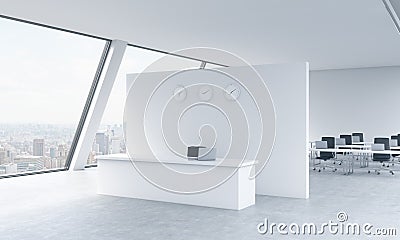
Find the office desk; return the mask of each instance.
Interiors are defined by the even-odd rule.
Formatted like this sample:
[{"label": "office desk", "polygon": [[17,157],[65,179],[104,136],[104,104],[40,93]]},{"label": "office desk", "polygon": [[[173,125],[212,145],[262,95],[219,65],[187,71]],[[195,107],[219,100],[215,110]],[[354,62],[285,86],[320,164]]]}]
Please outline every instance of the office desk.
[{"label": "office desk", "polygon": [[[344,148],[357,149],[362,149],[367,150],[371,148],[371,145],[357,144],[353,144],[349,145],[340,145],[335,147],[339,148],[344,147]],[[364,158],[366,154],[364,153],[358,153],[357,156],[357,161],[359,156],[360,158],[360,167],[367,167],[368,165],[368,161],[364,161],[367,160]]]},{"label": "office desk", "polygon": [[[254,170],[253,165],[257,162],[253,160],[244,161],[241,166],[237,166],[227,161],[221,162],[220,160],[212,161],[178,160],[164,160],[160,162],[155,159],[133,159],[136,166],[141,166],[150,169],[156,173],[165,166],[172,169],[186,173],[198,173],[214,168],[215,173],[225,174],[227,172],[233,172],[232,169],[236,169],[233,175],[227,180],[216,187],[204,192],[187,194],[181,194],[167,191],[155,186],[151,183],[144,179],[140,173],[133,165],[130,158],[125,154],[115,154],[111,155],[97,156],[98,166],[98,193],[101,194],[142,199],[210,207],[238,210],[240,210],[255,204],[255,179],[249,179],[249,176],[254,174]],[[174,181],[174,179],[169,178],[168,180]]]},{"label": "office desk", "polygon": [[[312,152],[316,153],[320,152],[345,153],[343,161],[344,160],[346,164],[343,164],[343,171],[344,169],[346,175],[351,174],[354,172],[354,155],[351,155],[355,153],[368,155],[371,154],[388,154],[392,155],[395,154],[399,154],[399,150],[389,150],[375,151],[368,149],[349,149],[351,148],[343,149],[322,149],[310,148],[309,150]],[[364,167],[368,166],[368,160],[365,161],[366,165],[361,166]],[[310,156],[312,157],[312,153]]]},{"label": "office desk", "polygon": [[[343,167],[344,174],[348,175],[349,174],[353,173],[353,166],[349,166],[355,162],[348,160],[349,156],[347,154],[353,151],[354,151],[354,149],[346,148],[332,148],[324,149],[310,148],[310,159],[313,159],[313,165],[317,165],[315,163],[315,158],[312,158],[312,153],[316,154],[319,152],[325,152],[338,153],[342,153],[344,156],[344,160],[343,158],[344,164],[340,165]],[[344,144],[343,147],[345,146]]]}]

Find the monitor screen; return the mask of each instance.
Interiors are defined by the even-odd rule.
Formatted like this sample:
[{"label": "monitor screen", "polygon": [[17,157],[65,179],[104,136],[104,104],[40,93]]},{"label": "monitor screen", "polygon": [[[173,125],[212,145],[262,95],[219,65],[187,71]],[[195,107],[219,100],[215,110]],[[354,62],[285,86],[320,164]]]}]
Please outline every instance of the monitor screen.
[{"label": "monitor screen", "polygon": [[199,153],[199,148],[205,148],[202,146],[189,146],[188,149],[187,153],[187,157],[192,158],[197,158]]}]

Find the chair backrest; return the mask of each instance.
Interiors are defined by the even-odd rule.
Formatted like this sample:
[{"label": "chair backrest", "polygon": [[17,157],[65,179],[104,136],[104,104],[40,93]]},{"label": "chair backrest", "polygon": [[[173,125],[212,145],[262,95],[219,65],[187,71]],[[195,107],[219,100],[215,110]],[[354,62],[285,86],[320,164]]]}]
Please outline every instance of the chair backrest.
[{"label": "chair backrest", "polygon": [[321,139],[322,141],[326,141],[327,143],[327,148],[335,148],[335,137],[322,137]]},{"label": "chair backrest", "polygon": [[360,137],[358,136],[352,136],[352,141],[353,143],[357,143],[361,142],[360,139]]},{"label": "chair backrest", "polygon": [[[390,150],[390,143],[389,138],[377,137],[379,138],[374,138],[374,143],[373,145],[378,144],[383,144],[383,148],[384,150]],[[391,157],[391,155],[389,154],[384,154],[374,153],[372,159],[374,161],[378,161],[382,162],[385,161],[389,161]],[[371,145],[371,150],[372,148],[372,146]],[[382,147],[378,147],[381,148],[382,148]],[[376,150],[379,151],[381,150]]]},{"label": "chair backrest", "polygon": [[384,144],[385,150],[390,150],[390,143],[389,138],[381,137],[376,137],[378,138],[374,138],[374,144]]},{"label": "chair backrest", "polygon": [[328,143],[325,141],[315,141],[315,145],[316,149],[327,149],[328,147]]},{"label": "chair backrest", "polygon": [[359,137],[359,141],[362,142],[364,142],[364,137],[363,133],[359,132],[354,132],[356,133],[352,133],[352,136],[358,136]]},{"label": "chair backrest", "polygon": [[397,147],[398,145],[398,139],[390,139],[390,147]]},{"label": "chair backrest", "polygon": [[345,140],[346,145],[352,145],[352,135],[340,135],[340,138],[344,138]]},{"label": "chair backrest", "polygon": [[[400,146],[400,135],[393,135],[391,136],[390,145],[391,147],[395,147]],[[391,155],[394,157],[400,156],[400,154],[393,154]],[[398,152],[400,153],[400,151]]]},{"label": "chair backrest", "polygon": [[346,145],[345,139],[343,138],[335,138],[336,147],[337,146],[344,145]]}]

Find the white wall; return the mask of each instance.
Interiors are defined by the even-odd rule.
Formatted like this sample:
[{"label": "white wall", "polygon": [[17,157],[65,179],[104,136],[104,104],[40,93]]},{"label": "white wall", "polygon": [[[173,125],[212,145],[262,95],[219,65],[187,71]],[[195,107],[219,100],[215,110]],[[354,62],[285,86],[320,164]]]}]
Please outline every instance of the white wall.
[{"label": "white wall", "polygon": [[395,134],[400,133],[400,111],[399,107],[400,97],[400,67],[380,67],[378,68],[370,68],[316,71],[310,72],[310,140],[318,140],[322,136],[337,136],[344,133],[351,133],[357,131],[363,132],[367,141],[372,141],[373,137],[380,136],[389,136]]},{"label": "white wall", "polygon": [[[127,86],[132,86],[132,93],[128,93],[128,109],[135,109],[131,118],[129,116],[130,111],[125,111],[125,118],[130,120],[125,129],[134,133],[134,139],[127,141],[127,145],[136,156],[145,157],[155,156],[161,159],[186,159],[187,146],[194,145],[201,145],[217,148],[217,157],[221,158],[252,159],[256,157],[261,135],[261,120],[257,111],[257,107],[252,100],[250,93],[238,84],[241,94],[238,100],[238,104],[225,98],[224,88],[235,81],[228,77],[214,71],[196,70],[182,72],[164,81],[165,76],[173,72],[158,72],[144,73],[140,75],[140,81],[135,79],[138,74],[129,74],[127,78]],[[212,99],[206,104],[199,100],[199,91],[203,85],[214,85]],[[174,89],[178,86],[184,86],[188,96],[181,102],[174,100],[173,95]],[[267,115],[273,120],[273,112],[272,101]],[[223,70],[231,74],[240,67]],[[273,126],[268,137],[273,143]],[[146,107],[143,116],[136,109]],[[138,93],[145,94],[148,87],[148,96],[141,98]],[[138,134],[144,127],[144,135]],[[150,92],[155,91],[150,99]],[[253,85],[255,81],[248,83]],[[212,126],[213,130],[207,126]],[[182,156],[180,158],[176,153]]]},{"label": "white wall", "polygon": [[307,153],[307,149],[309,128],[309,72],[308,63],[298,63],[296,64],[262,65],[256,68],[260,75],[264,78],[272,96],[275,105],[276,117],[276,135],[275,144],[269,161],[263,171],[256,179],[256,194],[288,197],[305,198],[309,198],[309,165]]},{"label": "white wall", "polygon": [[[262,65],[255,67],[269,88],[275,106],[276,120],[276,135],[275,142],[270,159],[263,171],[256,179],[256,194],[302,198],[308,198],[309,192],[308,159],[307,154],[308,132],[308,63],[302,63],[290,64]],[[129,139],[134,151],[133,155],[146,157],[153,155],[145,143],[146,139],[142,129],[149,124],[153,127],[146,128],[146,135],[151,142],[157,146],[155,155],[162,157],[174,157],[166,148],[162,146],[163,142],[158,121],[162,118],[160,111],[156,111],[157,103],[153,106],[152,101],[149,102],[148,113],[153,116],[146,121],[135,109],[144,108],[146,99],[145,92],[154,88],[168,73],[164,72],[145,74],[145,85],[140,85],[134,80],[136,75],[128,75],[127,86],[132,86],[138,91],[128,97],[130,106],[128,111],[133,113],[129,123],[125,123],[128,131],[134,133],[134,139]],[[160,95],[152,97],[159,103],[166,101],[167,97],[171,96],[174,89],[178,84],[182,85],[193,84],[197,82],[220,84],[224,88],[231,80],[222,78],[217,75],[213,75],[208,72],[200,71],[194,75],[186,76],[182,74],[173,80],[169,81],[164,84]],[[249,119],[250,143],[249,152],[246,158],[253,156],[260,132],[259,119],[246,91],[242,88],[239,100],[243,105]],[[196,140],[189,137],[197,135],[198,127],[205,123],[201,117],[206,115],[206,109],[198,108],[189,120],[190,128],[183,124],[181,135],[190,142]],[[208,115],[213,117],[208,118],[217,128],[218,135],[217,146],[220,152],[224,152],[224,144],[229,141],[230,134],[226,134],[224,121],[218,121],[218,115],[210,109]],[[240,150],[247,144],[243,125],[240,138],[234,140],[232,144],[234,150],[232,156],[237,157],[244,153]],[[212,103],[222,107],[227,112],[233,112],[233,106],[216,90]],[[224,68],[227,73],[237,76],[247,71],[241,67]],[[198,88],[188,89],[188,95],[186,101],[196,101]],[[253,88],[257,85],[255,80],[242,77],[247,88]],[[271,139],[274,130],[264,129],[264,138]],[[234,125],[241,114],[235,113],[235,117],[229,118]],[[171,125],[171,130],[176,131],[176,120]],[[269,97],[255,93],[255,97],[267,98]],[[269,117],[273,116],[273,112],[268,112]],[[181,147],[183,152],[186,151],[185,147]],[[179,103],[175,107],[179,110]],[[274,123],[266,124],[270,127]],[[168,118],[174,117],[170,114]]]}]

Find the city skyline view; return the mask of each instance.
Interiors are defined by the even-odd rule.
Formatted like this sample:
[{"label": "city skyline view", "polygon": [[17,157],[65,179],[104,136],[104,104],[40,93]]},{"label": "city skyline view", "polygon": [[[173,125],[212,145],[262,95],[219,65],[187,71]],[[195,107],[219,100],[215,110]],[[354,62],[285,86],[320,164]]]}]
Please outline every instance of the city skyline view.
[{"label": "city skyline view", "polygon": [[[46,170],[51,169],[64,168],[75,132],[75,126],[62,124],[0,124],[0,175],[9,174],[15,174],[24,172]],[[93,143],[92,149],[89,154],[87,164],[90,165],[97,163],[95,156],[108,154],[125,152],[125,145],[124,143],[121,124],[100,126]]]}]

